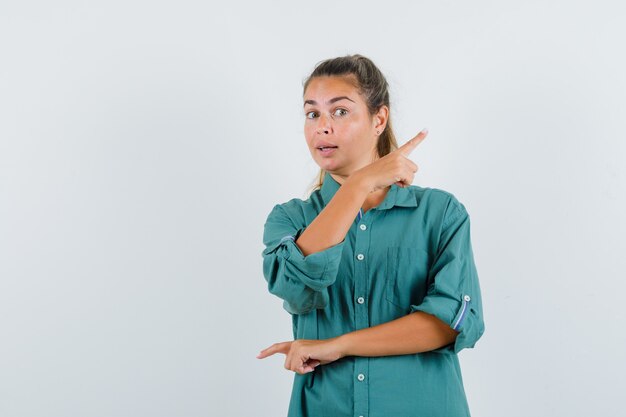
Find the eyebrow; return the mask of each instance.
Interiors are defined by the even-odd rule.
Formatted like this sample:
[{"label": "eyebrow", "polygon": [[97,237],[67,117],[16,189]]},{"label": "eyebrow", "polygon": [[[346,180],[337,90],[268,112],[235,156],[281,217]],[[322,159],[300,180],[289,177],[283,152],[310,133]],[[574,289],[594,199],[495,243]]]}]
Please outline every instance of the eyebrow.
[{"label": "eyebrow", "polygon": [[[344,99],[345,99],[349,100],[353,102],[355,101],[346,96],[338,96],[340,97],[335,97],[329,100],[328,100],[327,104],[331,104],[337,101]],[[316,105],[318,103],[314,100],[306,100],[304,103],[303,107],[307,105],[306,104]]]}]

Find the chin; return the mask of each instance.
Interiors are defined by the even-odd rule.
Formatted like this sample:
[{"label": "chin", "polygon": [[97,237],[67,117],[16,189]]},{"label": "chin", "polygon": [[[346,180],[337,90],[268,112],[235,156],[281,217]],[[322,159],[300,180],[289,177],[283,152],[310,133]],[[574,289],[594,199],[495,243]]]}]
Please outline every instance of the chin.
[{"label": "chin", "polygon": [[332,160],[329,164],[329,161],[320,161],[322,162],[317,164],[320,168],[330,172],[333,172],[337,170],[338,168],[338,164],[333,161]]}]

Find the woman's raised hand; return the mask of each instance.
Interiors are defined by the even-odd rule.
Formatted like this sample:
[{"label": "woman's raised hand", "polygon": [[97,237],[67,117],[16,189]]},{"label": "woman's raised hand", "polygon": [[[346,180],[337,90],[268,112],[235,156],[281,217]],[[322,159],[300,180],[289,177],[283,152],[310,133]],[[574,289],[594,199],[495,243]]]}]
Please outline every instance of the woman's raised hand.
[{"label": "woman's raised hand", "polygon": [[368,165],[354,172],[349,179],[361,181],[365,184],[370,193],[386,187],[394,183],[401,187],[406,187],[412,184],[414,176],[419,167],[407,157],[424,139],[428,133],[428,129],[423,129],[414,137],[397,149],[380,158]]}]

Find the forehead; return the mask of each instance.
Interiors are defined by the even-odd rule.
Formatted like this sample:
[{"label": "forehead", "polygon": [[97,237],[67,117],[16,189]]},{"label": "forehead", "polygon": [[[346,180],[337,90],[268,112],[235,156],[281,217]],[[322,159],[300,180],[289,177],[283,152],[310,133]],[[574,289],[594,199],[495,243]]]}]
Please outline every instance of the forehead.
[{"label": "forehead", "polygon": [[358,91],[353,81],[344,76],[323,76],[321,77],[315,77],[310,81],[304,94],[304,101],[311,100],[315,101],[319,104],[324,104],[331,98],[339,96],[347,96],[355,102],[362,101]]}]

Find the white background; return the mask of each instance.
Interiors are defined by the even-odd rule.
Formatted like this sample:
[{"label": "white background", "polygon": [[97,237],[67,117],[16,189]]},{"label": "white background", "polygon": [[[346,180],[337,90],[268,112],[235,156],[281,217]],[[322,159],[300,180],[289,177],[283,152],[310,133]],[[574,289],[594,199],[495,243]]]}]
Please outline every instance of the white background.
[{"label": "white background", "polygon": [[291,321],[280,300],[268,292],[262,273],[262,227],[273,204],[304,195],[318,169],[306,148],[303,133],[302,82],[320,60],[355,52],[368,56],[381,68],[391,86],[392,118],[400,144],[427,126],[431,132],[410,158],[420,166],[414,184],[451,191],[470,212],[474,251],[483,293],[486,331],[475,347],[459,353],[473,417],[620,415],[625,382],[625,310],[626,106],[625,11],[618,1],[435,1],[398,4],[363,1],[276,2],[136,1],[83,2],[3,1],[0,5],[0,416],[285,416],[294,373],[283,368],[284,355],[255,359],[257,352],[273,343],[291,339]]}]

